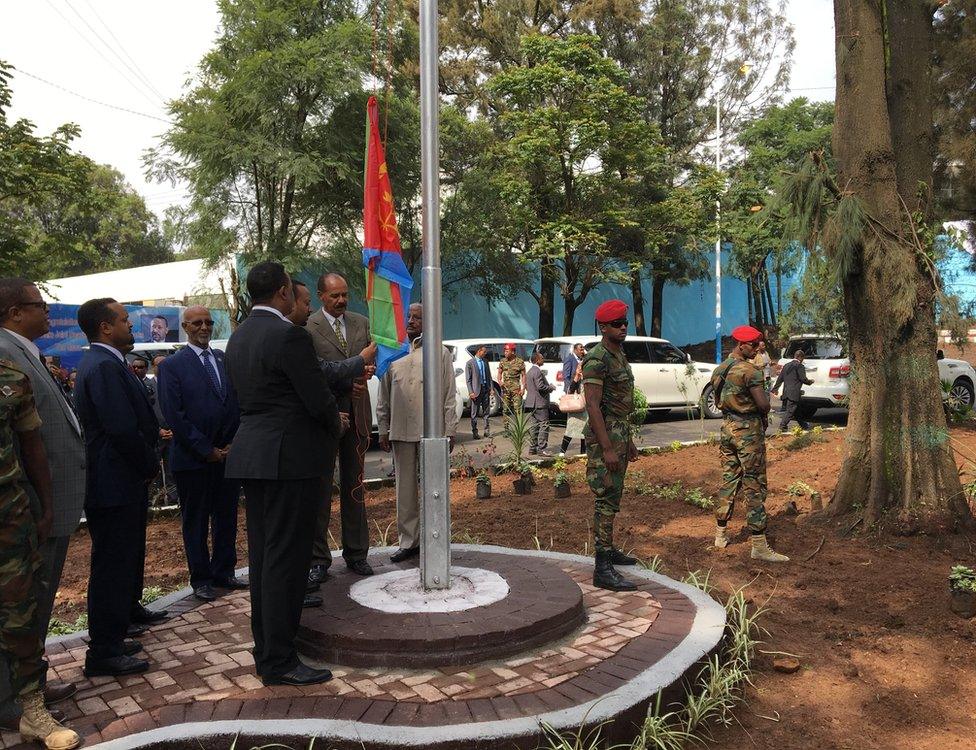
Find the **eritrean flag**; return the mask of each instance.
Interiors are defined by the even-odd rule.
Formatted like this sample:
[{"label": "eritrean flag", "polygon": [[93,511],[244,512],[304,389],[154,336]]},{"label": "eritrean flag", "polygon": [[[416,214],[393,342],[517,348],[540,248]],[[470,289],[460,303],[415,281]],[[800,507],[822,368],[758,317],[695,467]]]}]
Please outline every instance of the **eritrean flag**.
[{"label": "eritrean flag", "polygon": [[406,331],[406,320],[413,280],[402,259],[400,240],[394,211],[392,191],[382,142],[379,136],[377,99],[372,96],[368,99],[364,191],[364,234],[363,261],[366,277],[366,295],[372,339],[378,344],[375,375],[382,377],[391,362],[409,353],[409,344]]}]

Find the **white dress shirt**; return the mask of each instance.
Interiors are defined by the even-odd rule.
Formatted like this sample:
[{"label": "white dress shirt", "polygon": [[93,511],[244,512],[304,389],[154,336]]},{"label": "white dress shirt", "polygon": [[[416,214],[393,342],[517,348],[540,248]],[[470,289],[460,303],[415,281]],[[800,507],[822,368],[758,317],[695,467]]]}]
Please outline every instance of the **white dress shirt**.
[{"label": "white dress shirt", "polygon": [[203,349],[191,343],[188,343],[188,347],[196,354],[206,369],[207,365],[203,352],[209,352],[209,356],[212,362],[212,369],[216,374],[218,385],[221,384],[219,370],[216,366],[216,357],[212,349]]},{"label": "white dress shirt", "polygon": [[119,350],[114,347],[110,345],[99,342],[93,342],[91,346],[98,346],[103,348],[107,350],[117,357],[123,364],[127,364],[124,356]]},{"label": "white dress shirt", "polygon": [[277,316],[286,322],[291,323],[285,315],[275,308],[269,306],[261,305],[254,305],[251,312],[259,310],[270,312]]},{"label": "white dress shirt", "polygon": [[40,360],[41,355],[39,349],[34,342],[28,339],[15,331],[5,327],[4,329],[29,351],[36,359]]}]

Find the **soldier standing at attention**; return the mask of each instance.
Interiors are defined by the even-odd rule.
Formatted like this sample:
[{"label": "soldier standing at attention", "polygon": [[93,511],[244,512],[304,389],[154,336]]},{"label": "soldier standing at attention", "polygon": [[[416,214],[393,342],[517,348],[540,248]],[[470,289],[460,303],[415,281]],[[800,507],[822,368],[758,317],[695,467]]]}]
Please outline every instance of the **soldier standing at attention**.
[{"label": "soldier standing at attention", "polygon": [[722,485],[717,504],[715,546],[722,549],[729,544],[727,524],[733,513],[736,496],[741,491],[748,505],[746,519],[752,541],[751,558],[773,562],[786,562],[789,558],[772,550],[766,540],[767,515],[764,507],[767,491],[765,441],[765,432],[770,405],[762,369],[748,361],[755,357],[762,334],[751,326],[739,326],[731,333],[736,345],[727,359],[714,370],[711,382],[719,407],[724,415],[720,445],[723,469]]},{"label": "soldier standing at attention", "polygon": [[522,410],[522,397],[525,392],[525,386],[526,368],[524,360],[517,356],[515,344],[507,343],[504,347],[504,358],[499,362],[497,370],[498,381],[502,395],[503,413],[508,414],[513,414],[518,410]]},{"label": "soldier standing at attention", "polygon": [[[35,406],[30,380],[8,360],[0,360],[0,544],[3,550],[3,562],[0,568],[0,651],[8,662],[12,690],[22,707],[19,732],[25,741],[39,740],[48,749],[70,750],[80,744],[79,735],[56,721],[45,707],[41,681],[46,669],[44,661],[44,641],[38,632],[37,619],[40,615],[33,579],[41,565],[38,545],[52,530],[52,483],[50,470],[40,432],[41,421]],[[27,493],[18,483],[25,474],[42,504],[40,521],[35,520]],[[19,441],[19,458],[16,445]]]},{"label": "soldier standing at attention", "polygon": [[587,353],[582,362],[582,379],[587,412],[589,419],[585,434],[587,458],[587,481],[595,496],[594,535],[595,561],[593,586],[614,591],[631,591],[637,587],[618,573],[613,565],[634,565],[637,561],[613,547],[613,528],[615,515],[619,512],[627,464],[637,458],[637,450],[632,438],[630,418],[633,407],[634,376],[621,347],[626,337],[628,305],[619,300],[609,300],[598,307],[595,314],[603,339]]}]

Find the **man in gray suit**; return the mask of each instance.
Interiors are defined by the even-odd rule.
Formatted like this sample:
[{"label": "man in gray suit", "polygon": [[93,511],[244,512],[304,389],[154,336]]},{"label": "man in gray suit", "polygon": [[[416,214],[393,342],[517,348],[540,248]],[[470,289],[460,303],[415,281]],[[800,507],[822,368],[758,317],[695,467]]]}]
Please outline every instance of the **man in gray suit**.
[{"label": "man in gray suit", "polygon": [[[34,341],[49,331],[48,308],[34,282],[21,278],[2,278],[0,282],[0,357],[14,362],[30,379],[38,412],[42,420],[41,435],[52,472],[52,517],[44,521],[51,524],[51,532],[39,549],[43,563],[36,580],[38,585],[37,600],[40,611],[37,621],[42,641],[46,636],[71,534],[78,528],[85,497],[86,481],[85,446],[79,421],[59,385],[45,365]],[[0,716],[4,723],[16,714],[5,660],[0,660]],[[77,690],[74,684],[47,682],[44,688],[45,701],[49,704],[69,697]],[[23,484],[36,514],[40,512],[40,504],[32,485],[25,480]]]},{"label": "man in gray suit", "polygon": [[556,388],[548,382],[545,372],[540,366],[545,360],[539,352],[534,352],[529,360],[533,363],[526,375],[526,387],[525,408],[531,412],[530,444],[529,455],[549,456],[553,455],[547,449],[549,429],[550,395]]},{"label": "man in gray suit", "polygon": [[484,437],[490,437],[489,417],[490,413],[490,399],[492,387],[492,378],[489,364],[487,360],[487,346],[483,344],[476,349],[475,356],[465,364],[465,378],[467,389],[469,393],[469,408],[471,420],[472,434],[474,439],[479,439],[477,424],[478,415],[483,415],[484,423]]},{"label": "man in gray suit", "polygon": [[801,429],[809,429],[809,424],[800,418],[796,414],[802,392],[800,387],[804,384],[812,386],[813,380],[807,378],[804,362],[805,354],[802,349],[798,349],[791,360],[782,368],[771,392],[777,395],[781,383],[784,388],[782,399],[783,405],[783,413],[780,426],[780,431],[786,431],[789,422],[795,418]]},{"label": "man in gray suit", "polygon": [[[349,571],[364,576],[372,575],[373,571],[366,559],[369,548],[369,530],[366,515],[364,485],[364,460],[372,425],[372,410],[365,377],[360,376],[345,383],[332,383],[340,412],[349,415],[350,427],[325,456],[327,471],[326,495],[318,513],[309,580],[313,586],[323,581],[332,562],[328,534],[334,485],[335,466],[338,462],[340,485],[340,514],[342,554]],[[348,311],[348,284],[340,274],[328,273],[318,279],[317,290],[322,307],[308,318],[306,329],[310,333],[317,357],[325,362],[344,362],[354,355],[372,352],[368,318]]]}]

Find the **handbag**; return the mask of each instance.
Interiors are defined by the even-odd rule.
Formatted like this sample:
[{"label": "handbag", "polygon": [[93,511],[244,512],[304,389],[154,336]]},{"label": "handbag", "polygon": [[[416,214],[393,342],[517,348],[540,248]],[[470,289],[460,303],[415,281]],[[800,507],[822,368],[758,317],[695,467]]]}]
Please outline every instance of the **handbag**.
[{"label": "handbag", "polygon": [[558,408],[561,413],[570,414],[581,412],[585,410],[585,400],[582,393],[567,393],[561,396],[558,401]]}]

